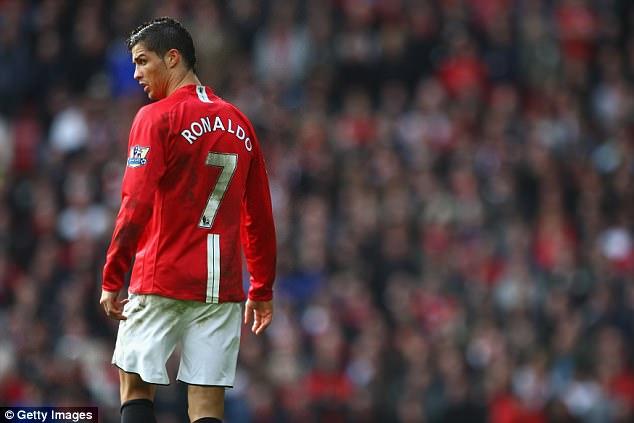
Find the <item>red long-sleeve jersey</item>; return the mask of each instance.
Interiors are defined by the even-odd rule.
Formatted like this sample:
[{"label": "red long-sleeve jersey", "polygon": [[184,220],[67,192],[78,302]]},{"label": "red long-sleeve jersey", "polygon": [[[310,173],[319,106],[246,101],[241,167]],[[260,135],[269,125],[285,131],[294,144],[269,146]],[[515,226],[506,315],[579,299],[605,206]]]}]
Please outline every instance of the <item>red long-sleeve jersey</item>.
[{"label": "red long-sleeve jersey", "polygon": [[188,85],[178,89],[166,98],[141,108],[134,119],[129,138],[127,165],[123,180],[121,205],[103,272],[103,289],[112,292],[120,290],[134,259],[129,292],[141,294],[155,294],[177,299],[203,301],[212,303],[244,301],[245,296],[242,286],[242,247],[250,276],[249,298],[260,301],[271,301],[276,261],[276,244],[267,174],[260,146],[250,122],[236,107],[216,96],[208,87]]}]

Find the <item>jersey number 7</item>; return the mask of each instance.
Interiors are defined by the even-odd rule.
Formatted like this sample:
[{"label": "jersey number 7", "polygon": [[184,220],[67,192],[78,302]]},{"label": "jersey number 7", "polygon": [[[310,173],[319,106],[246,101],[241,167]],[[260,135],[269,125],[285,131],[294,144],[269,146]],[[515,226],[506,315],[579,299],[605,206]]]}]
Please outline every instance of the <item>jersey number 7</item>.
[{"label": "jersey number 7", "polygon": [[238,154],[209,152],[205,162],[206,166],[215,166],[221,168],[221,172],[211,193],[198,225],[199,227],[208,229],[212,227],[216,215],[221,202],[234,174],[237,167]]}]

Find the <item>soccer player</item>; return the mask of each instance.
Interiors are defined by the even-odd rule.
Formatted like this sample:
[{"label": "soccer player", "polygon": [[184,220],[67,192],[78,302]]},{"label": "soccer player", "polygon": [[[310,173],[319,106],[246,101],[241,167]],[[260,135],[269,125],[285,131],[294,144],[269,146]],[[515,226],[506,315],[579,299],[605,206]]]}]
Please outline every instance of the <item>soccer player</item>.
[{"label": "soccer player", "polygon": [[[153,407],[155,384],[170,384],[165,365],[177,344],[181,346],[181,359],[177,379],[188,384],[188,413],[192,422],[221,422],[224,410],[224,389],[233,385],[237,360],[241,321],[241,303],[245,298],[242,285],[242,254],[243,248],[250,276],[250,286],[244,312],[244,324],[253,320],[252,331],[259,335],[270,324],[273,312],[272,287],[275,275],[276,245],[267,175],[261,150],[252,125],[237,108],[217,96],[197,78],[194,68],[196,57],[191,35],[178,21],[160,17],[135,29],[127,41],[135,68],[134,77],[154,102],[138,110],[130,132],[127,165],[123,179],[122,201],[103,272],[101,304],[109,317],[121,321],[112,361],[120,370],[121,422],[155,422]],[[128,299],[119,300],[118,295],[134,260]]]}]

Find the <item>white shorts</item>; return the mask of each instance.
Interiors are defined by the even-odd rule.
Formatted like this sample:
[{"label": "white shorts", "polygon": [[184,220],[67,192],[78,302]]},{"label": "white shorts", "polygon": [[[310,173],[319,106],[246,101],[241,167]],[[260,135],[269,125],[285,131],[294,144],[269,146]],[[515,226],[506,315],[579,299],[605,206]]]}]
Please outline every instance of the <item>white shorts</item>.
[{"label": "white shorts", "polygon": [[126,372],[138,374],[147,383],[168,385],[170,381],[166,368],[166,363],[178,344],[181,346],[181,357],[177,379],[187,384],[232,387],[234,382],[240,338],[241,314],[241,303],[212,304],[200,302],[179,300],[153,295],[143,295],[129,294],[129,301],[124,307],[124,314],[128,319],[120,322],[112,363]]}]

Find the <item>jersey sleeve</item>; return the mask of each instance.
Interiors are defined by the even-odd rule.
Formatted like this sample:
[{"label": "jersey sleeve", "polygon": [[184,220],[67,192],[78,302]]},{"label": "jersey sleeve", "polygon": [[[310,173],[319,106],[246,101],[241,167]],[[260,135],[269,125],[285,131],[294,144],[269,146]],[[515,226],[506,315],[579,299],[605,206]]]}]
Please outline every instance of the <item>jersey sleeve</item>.
[{"label": "jersey sleeve", "polygon": [[122,199],[111,242],[107,254],[103,273],[102,288],[107,291],[116,292],[123,287],[125,274],[130,270],[139,240],[145,228],[145,223],[151,216],[153,208],[154,198],[160,180],[166,169],[166,153],[164,148],[168,135],[168,125],[166,116],[153,117],[145,109],[141,109],[134,120],[129,139],[127,164],[122,183]]},{"label": "jersey sleeve", "polygon": [[257,301],[271,301],[273,294],[273,285],[275,277],[276,259],[276,239],[268,180],[264,160],[257,141],[254,144],[254,156],[252,160],[247,178],[245,194],[242,204],[241,223],[241,239],[247,263],[247,268],[250,274],[250,286],[248,294],[249,299]]}]

